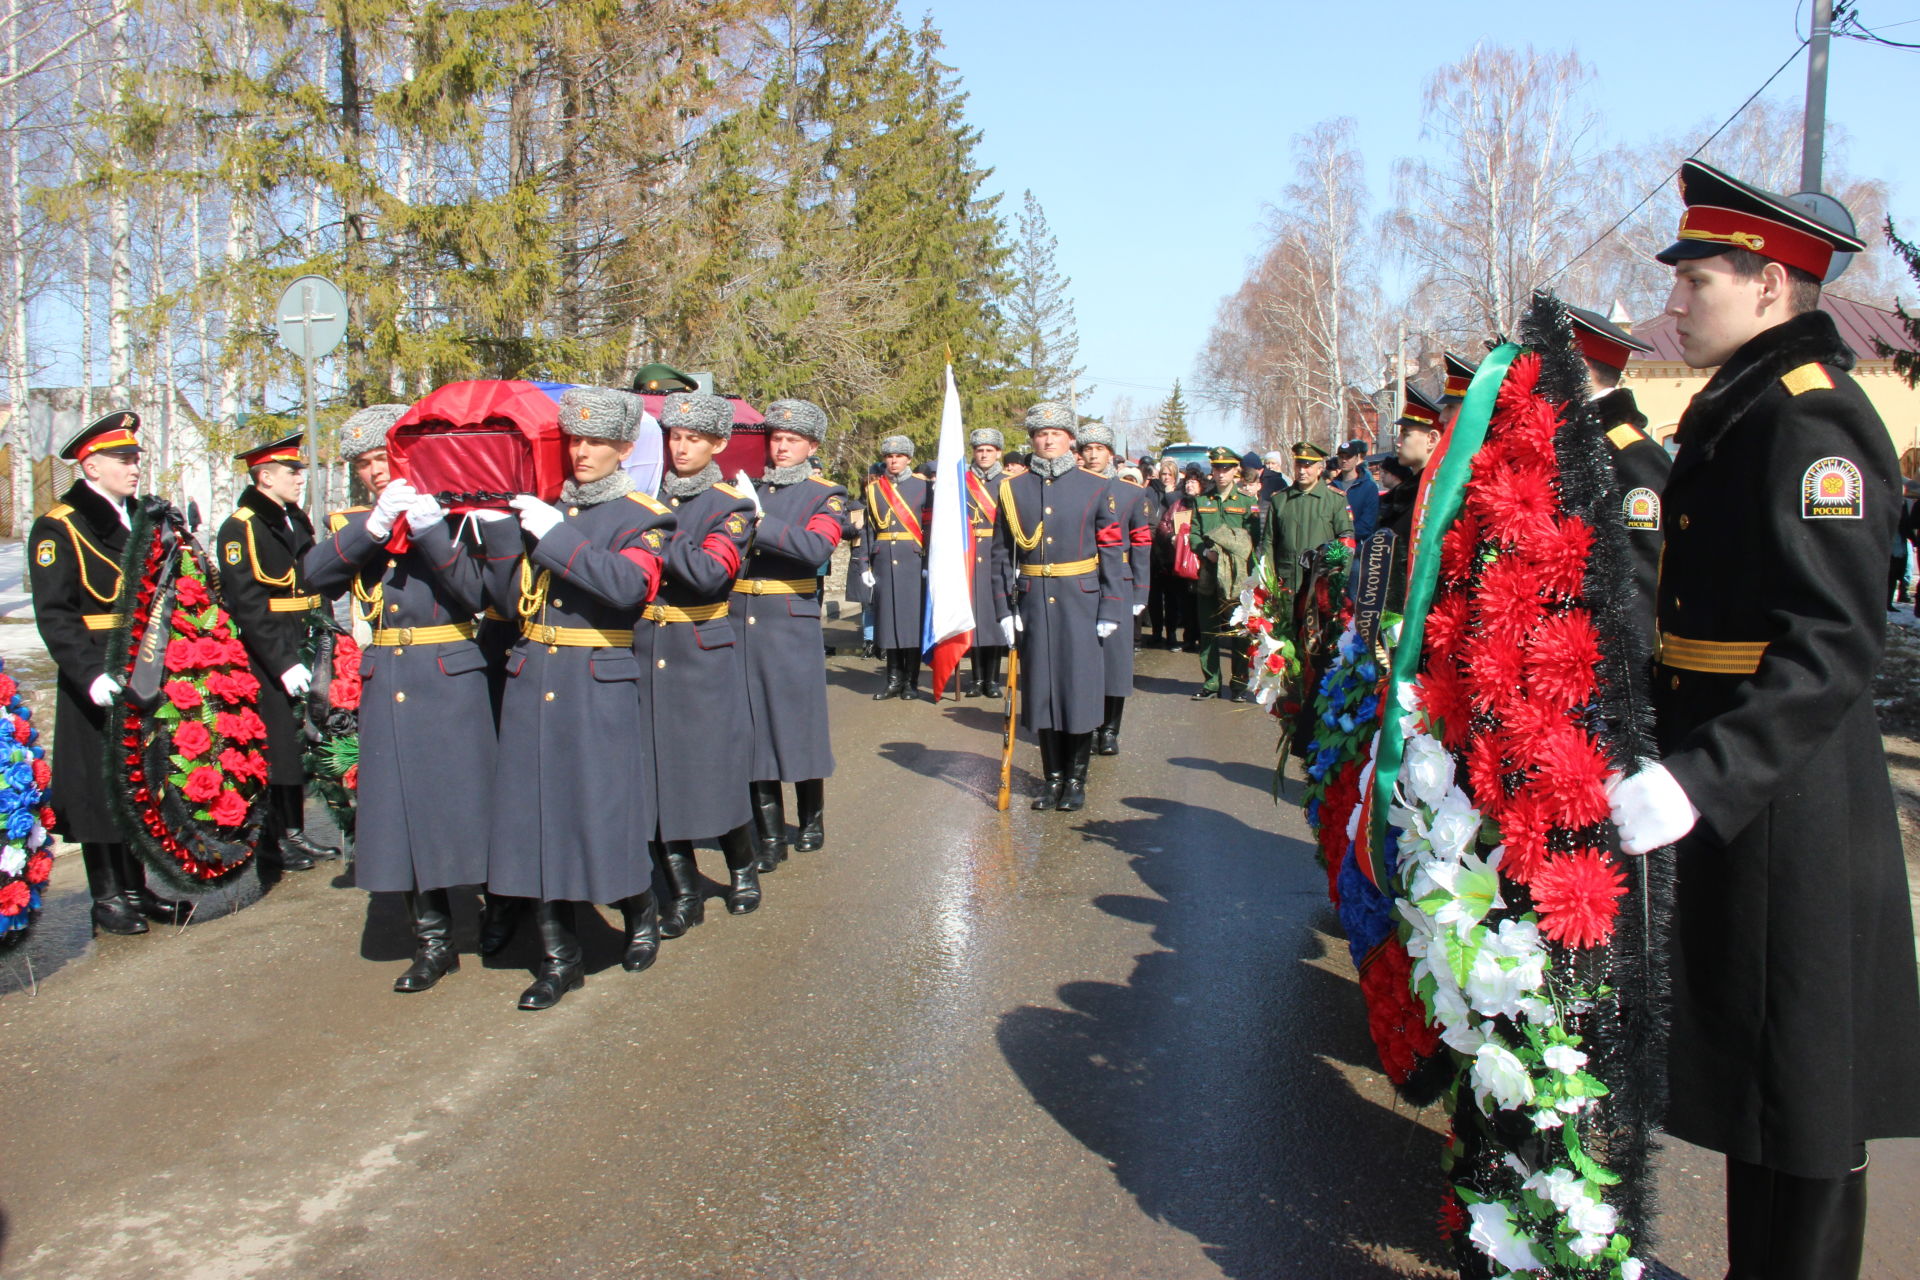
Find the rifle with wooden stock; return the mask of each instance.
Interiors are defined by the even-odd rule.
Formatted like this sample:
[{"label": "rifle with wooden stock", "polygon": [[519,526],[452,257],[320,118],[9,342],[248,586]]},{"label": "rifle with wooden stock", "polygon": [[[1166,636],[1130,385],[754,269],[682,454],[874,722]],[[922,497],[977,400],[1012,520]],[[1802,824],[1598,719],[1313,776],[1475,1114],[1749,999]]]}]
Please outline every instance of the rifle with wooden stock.
[{"label": "rifle with wooden stock", "polygon": [[1016,743],[1016,724],[1019,654],[1017,646],[1009,647],[1005,705],[1005,723],[999,787],[996,805],[997,810],[1005,811],[1010,807],[1012,766]]}]

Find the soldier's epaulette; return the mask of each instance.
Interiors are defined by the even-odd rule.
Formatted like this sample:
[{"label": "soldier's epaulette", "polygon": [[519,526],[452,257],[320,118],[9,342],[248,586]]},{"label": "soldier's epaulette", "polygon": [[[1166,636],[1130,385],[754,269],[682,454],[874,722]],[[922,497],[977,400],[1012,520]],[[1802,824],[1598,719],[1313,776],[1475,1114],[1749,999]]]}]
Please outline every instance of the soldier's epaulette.
[{"label": "soldier's epaulette", "polygon": [[1790,394],[1796,396],[1812,390],[1834,389],[1835,385],[1831,376],[1822,365],[1816,362],[1802,365],[1781,376],[1781,381]]},{"label": "soldier's epaulette", "polygon": [[747,496],[725,482],[715,482],[714,488],[738,500],[747,500]]},{"label": "soldier's epaulette", "polygon": [[831,487],[837,487],[835,482],[819,474],[814,474],[807,477],[811,482],[818,483],[824,486]]},{"label": "soldier's epaulette", "polygon": [[654,514],[669,514],[670,510],[667,506],[651,496],[636,490],[629,492],[626,496],[631,500],[641,505]]},{"label": "soldier's epaulette", "polygon": [[240,507],[233,514],[232,518],[244,521],[253,521],[255,513],[251,508],[245,507]]},{"label": "soldier's epaulette", "polygon": [[1606,437],[1609,443],[1617,450],[1622,450],[1644,439],[1650,439],[1643,431],[1629,423],[1621,423],[1608,430]]},{"label": "soldier's epaulette", "polygon": [[44,513],[50,518],[65,522],[74,512],[74,508],[66,504],[57,504]]},{"label": "soldier's epaulette", "polygon": [[355,506],[328,513],[328,530],[336,533],[346,526],[351,515],[369,512],[373,508],[366,506]]}]

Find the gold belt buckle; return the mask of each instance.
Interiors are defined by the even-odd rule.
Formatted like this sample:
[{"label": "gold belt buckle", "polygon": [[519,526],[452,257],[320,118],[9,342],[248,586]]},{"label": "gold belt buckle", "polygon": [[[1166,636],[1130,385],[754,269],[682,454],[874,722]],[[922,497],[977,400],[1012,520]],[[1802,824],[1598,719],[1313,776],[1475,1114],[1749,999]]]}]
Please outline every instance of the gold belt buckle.
[{"label": "gold belt buckle", "polygon": [[399,630],[399,637],[397,644],[401,646],[409,646],[413,643],[414,627],[406,627]]},{"label": "gold belt buckle", "polygon": [[551,646],[557,641],[558,629],[549,625],[538,625],[533,628],[534,633],[533,637],[538,643]]}]

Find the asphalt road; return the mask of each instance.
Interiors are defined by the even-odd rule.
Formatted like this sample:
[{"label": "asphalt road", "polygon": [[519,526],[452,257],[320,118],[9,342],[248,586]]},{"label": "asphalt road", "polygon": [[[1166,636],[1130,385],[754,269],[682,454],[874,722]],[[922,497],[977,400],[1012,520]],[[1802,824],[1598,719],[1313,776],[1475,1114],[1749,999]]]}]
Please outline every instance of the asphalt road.
[{"label": "asphalt road", "polygon": [[[873,663],[830,659],[838,774],[828,787],[828,846],[769,875],[761,911],[733,919],[719,903],[645,975],[623,973],[613,926],[590,928],[588,985],[545,1014],[514,1009],[533,957],[524,942],[485,964],[471,953],[477,901],[457,903],[464,967],[423,996],[389,992],[410,951],[398,899],[369,898],[324,869],[225,893],[189,928],[89,941],[79,859],[63,857],[31,950],[0,960],[0,1274],[12,1279],[767,1277],[1009,1280],[1450,1275],[1434,1225],[1443,1116],[1400,1106],[1374,1068],[1353,976],[1296,808],[1269,798],[1273,730],[1252,705],[1188,702],[1194,659],[1148,652],[1120,758],[1096,760],[1090,808],[1079,814],[995,813],[998,704],[872,702]],[[1665,1260],[1699,1280],[1720,1274],[1717,1158],[1683,1148],[1664,1161]],[[1877,1146],[1873,1277],[1920,1275],[1920,1143]],[[1025,792],[1038,753],[1023,744],[1016,784]]]}]

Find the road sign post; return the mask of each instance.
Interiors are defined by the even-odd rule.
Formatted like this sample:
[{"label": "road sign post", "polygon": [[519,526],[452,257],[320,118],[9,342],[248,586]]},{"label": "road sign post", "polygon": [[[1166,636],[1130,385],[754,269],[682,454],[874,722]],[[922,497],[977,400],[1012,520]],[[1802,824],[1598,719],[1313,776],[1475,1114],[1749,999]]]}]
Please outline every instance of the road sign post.
[{"label": "road sign post", "polygon": [[[347,301],[341,289],[321,276],[297,277],[282,293],[276,311],[277,327],[282,344],[300,357],[303,371],[303,401],[305,408],[305,450],[309,473],[317,460],[313,362],[331,353],[345,336],[347,324]],[[317,497],[315,486],[309,484],[307,495],[310,508]]]}]

